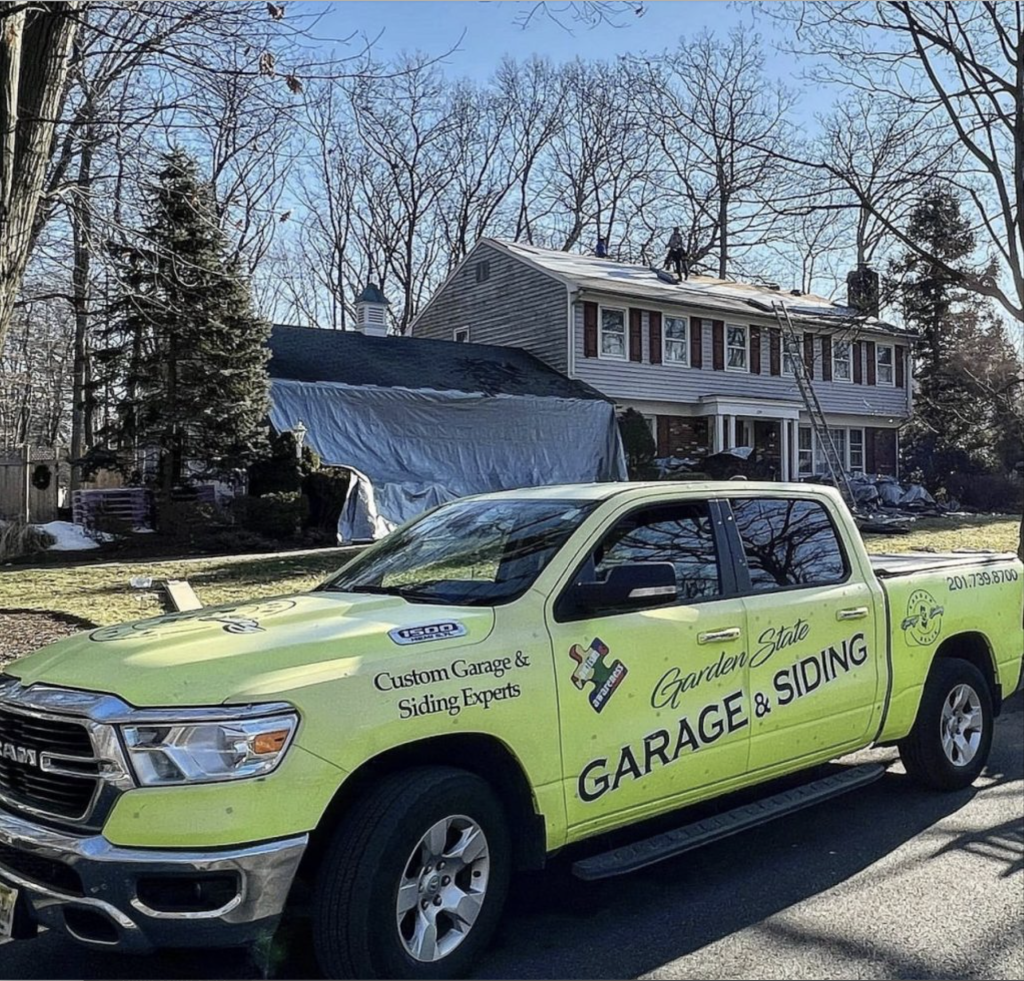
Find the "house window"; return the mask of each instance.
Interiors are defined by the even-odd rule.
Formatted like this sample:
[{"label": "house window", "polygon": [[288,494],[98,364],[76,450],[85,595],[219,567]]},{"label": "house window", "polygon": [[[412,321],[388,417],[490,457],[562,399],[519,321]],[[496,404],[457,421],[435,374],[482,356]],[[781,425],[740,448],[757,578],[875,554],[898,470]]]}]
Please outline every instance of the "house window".
[{"label": "house window", "polygon": [[469,327],[463,327],[461,328],[455,328],[453,334],[455,343],[467,343],[470,339],[470,331]]},{"label": "house window", "polygon": [[835,341],[832,348],[833,376],[834,381],[848,382],[852,381],[852,354],[851,343],[847,341]]},{"label": "house window", "polygon": [[600,357],[625,360],[626,356],[626,323],[625,310],[601,307],[600,312],[599,326],[600,336]]},{"label": "house window", "polygon": [[665,317],[663,335],[663,362],[667,363],[688,364],[687,328],[687,322],[684,318],[672,317]]},{"label": "house window", "polygon": [[880,385],[894,385],[894,349],[892,345],[885,345],[879,344],[876,349],[877,383]]},{"label": "house window", "polygon": [[782,373],[785,375],[796,375],[796,360],[794,354],[798,342],[788,337],[783,337],[782,346],[783,350],[782,359]]},{"label": "house window", "polygon": [[726,369],[736,371],[748,372],[748,332],[745,326],[726,324]]},{"label": "house window", "polygon": [[800,476],[807,476],[814,473],[814,465],[812,431],[810,427],[800,426],[799,430],[798,453],[798,468]]},{"label": "house window", "polygon": [[850,428],[849,430],[848,447],[848,469],[851,471],[858,471],[863,472],[864,468],[864,433],[863,429]]},{"label": "house window", "polygon": [[476,263],[475,268],[475,279],[477,283],[482,283],[488,281],[490,277],[490,264],[488,260],[484,260]]},{"label": "house window", "polygon": [[[834,428],[829,431],[839,459],[845,472],[864,471],[864,430],[860,428]],[[814,473],[828,473],[829,467],[824,447],[819,440],[813,437],[811,428],[801,426],[799,433],[799,472],[802,477]]]}]

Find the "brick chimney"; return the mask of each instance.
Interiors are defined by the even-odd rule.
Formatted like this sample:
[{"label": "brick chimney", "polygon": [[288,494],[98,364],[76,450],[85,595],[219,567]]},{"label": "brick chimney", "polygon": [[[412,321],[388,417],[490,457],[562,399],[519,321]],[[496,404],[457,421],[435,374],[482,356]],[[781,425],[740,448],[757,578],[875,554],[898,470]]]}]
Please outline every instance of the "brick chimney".
[{"label": "brick chimney", "polygon": [[855,310],[859,315],[878,318],[879,314],[879,275],[864,263],[859,263],[857,269],[847,273],[847,305]]},{"label": "brick chimney", "polygon": [[388,321],[387,314],[389,303],[379,287],[376,283],[369,282],[357,299],[355,304],[356,320],[356,329],[368,336],[386,336],[388,332]]}]

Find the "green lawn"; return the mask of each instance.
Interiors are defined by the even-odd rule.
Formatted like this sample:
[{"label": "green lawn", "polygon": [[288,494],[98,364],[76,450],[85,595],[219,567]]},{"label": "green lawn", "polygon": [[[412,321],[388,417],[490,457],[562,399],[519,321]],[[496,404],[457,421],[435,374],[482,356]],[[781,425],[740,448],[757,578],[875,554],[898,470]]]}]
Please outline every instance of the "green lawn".
[{"label": "green lawn", "polygon": [[[12,566],[0,572],[0,610],[22,608],[61,611],[102,625],[161,613],[161,593],[132,590],[128,582],[132,576],[148,576],[156,579],[187,578],[205,606],[308,589],[345,563],[354,551],[333,549],[258,558],[246,556],[122,564],[81,564],[20,570]],[[922,520],[909,535],[868,536],[867,549],[876,552],[904,551],[922,548],[937,550],[976,548],[1016,551],[1019,521],[1004,515]]]},{"label": "green lawn", "polygon": [[109,624],[163,613],[162,592],[135,590],[128,584],[131,577],[140,576],[156,579],[188,579],[204,605],[214,605],[311,588],[349,560],[356,550],[339,548],[255,558],[247,556],[147,562],[57,565],[21,570],[11,567],[0,571],[0,609],[37,609],[63,612],[100,624]]}]

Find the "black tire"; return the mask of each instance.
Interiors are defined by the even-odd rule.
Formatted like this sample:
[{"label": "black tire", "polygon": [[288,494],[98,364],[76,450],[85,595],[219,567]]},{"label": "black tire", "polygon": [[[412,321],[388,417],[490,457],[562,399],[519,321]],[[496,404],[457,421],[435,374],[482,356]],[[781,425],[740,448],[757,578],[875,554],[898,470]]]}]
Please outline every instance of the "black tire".
[{"label": "black tire", "polygon": [[[918,782],[937,790],[957,790],[967,787],[975,781],[986,764],[990,753],[994,721],[991,693],[984,677],[976,667],[965,660],[944,657],[935,660],[926,682],[914,727],[905,739],[899,743],[900,756],[907,773]],[[942,735],[943,709],[946,702],[961,685],[966,685],[976,693],[981,712],[980,740],[974,755],[970,760],[959,765],[950,759],[943,747]]]},{"label": "black tire", "polygon": [[[489,942],[498,923],[507,894],[511,868],[511,850],[506,819],[499,801],[486,781],[465,771],[446,767],[417,767],[386,777],[358,801],[337,827],[318,871],[313,904],[313,943],[319,966],[328,978],[387,978],[436,979],[462,976]],[[483,904],[471,929],[451,952],[432,962],[419,961],[408,952],[399,931],[396,906],[399,886],[407,872],[411,856],[428,830],[439,821],[462,814],[478,825],[486,837],[490,864]]]}]

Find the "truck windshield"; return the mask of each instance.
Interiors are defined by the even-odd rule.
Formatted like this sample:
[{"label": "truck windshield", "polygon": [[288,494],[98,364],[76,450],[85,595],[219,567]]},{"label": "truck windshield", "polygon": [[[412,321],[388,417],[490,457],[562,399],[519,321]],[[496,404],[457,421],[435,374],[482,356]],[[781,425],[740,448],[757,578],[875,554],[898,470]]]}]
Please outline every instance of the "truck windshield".
[{"label": "truck windshield", "polygon": [[376,543],[319,588],[327,590],[398,595],[411,602],[459,605],[494,605],[512,600],[524,593],[597,502],[542,500],[466,500],[444,505]]}]

